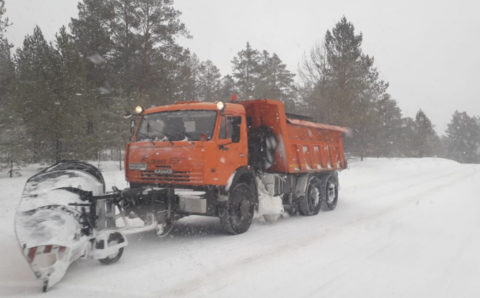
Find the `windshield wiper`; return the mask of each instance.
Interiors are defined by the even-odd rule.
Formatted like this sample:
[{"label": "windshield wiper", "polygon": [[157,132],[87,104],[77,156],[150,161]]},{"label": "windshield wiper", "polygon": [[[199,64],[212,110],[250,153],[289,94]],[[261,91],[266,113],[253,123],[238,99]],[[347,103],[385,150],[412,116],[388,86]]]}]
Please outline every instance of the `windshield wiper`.
[{"label": "windshield wiper", "polygon": [[164,139],[169,142],[170,142],[170,143],[173,147],[174,144],[172,140],[169,139],[171,138],[167,138],[169,137],[165,135],[163,139],[162,140]]},{"label": "windshield wiper", "polygon": [[141,140],[150,141],[155,147],[155,141],[160,142],[167,141],[172,145],[174,145],[174,142],[167,137],[169,136],[164,136],[160,139],[157,137],[152,137],[146,133],[138,132],[137,135],[137,141],[143,141]]},{"label": "windshield wiper", "polygon": [[150,141],[154,147],[155,145],[154,140],[147,134],[146,133],[138,132],[137,135],[140,139],[137,138],[137,141],[139,141],[143,140]]}]

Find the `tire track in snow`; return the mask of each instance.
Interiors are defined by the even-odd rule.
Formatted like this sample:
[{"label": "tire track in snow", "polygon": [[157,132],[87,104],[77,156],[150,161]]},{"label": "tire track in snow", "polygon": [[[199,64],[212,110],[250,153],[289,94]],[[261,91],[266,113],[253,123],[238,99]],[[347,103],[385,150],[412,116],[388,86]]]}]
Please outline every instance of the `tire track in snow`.
[{"label": "tire track in snow", "polygon": [[[338,226],[321,230],[321,232],[313,235],[313,239],[308,238],[292,239],[296,243],[291,243],[279,246],[268,246],[268,248],[255,251],[254,254],[248,255],[227,264],[221,263],[221,265],[215,268],[205,270],[204,276],[190,278],[175,284],[171,287],[159,292],[154,291],[153,296],[158,296],[165,293],[169,295],[181,296],[190,294],[194,291],[198,290],[199,285],[205,286],[205,288],[210,288],[215,284],[214,290],[220,290],[229,284],[220,281],[225,281],[225,276],[234,275],[240,270],[237,267],[249,269],[261,262],[271,262],[272,258],[290,253],[294,251],[314,244],[334,236],[343,230],[348,229],[352,226],[354,227],[358,224],[371,220],[375,220],[376,218],[392,211],[398,210],[397,206],[383,212],[376,212],[379,214],[369,214],[363,217],[360,217],[346,223],[342,223]],[[193,241],[196,239],[177,239],[173,242],[169,242],[166,247],[159,243],[155,243],[156,237],[151,236],[149,240],[148,253],[144,249],[145,257],[150,262],[144,262],[138,259],[138,255],[133,259],[134,263],[130,262],[122,264],[125,269],[141,272],[142,268],[154,266],[161,267],[165,265],[165,254],[161,255],[152,253],[157,245],[159,249],[165,249],[166,253],[179,246],[181,248],[185,241]],[[437,181],[441,181],[437,184],[444,184],[445,179],[453,175],[463,175],[465,168],[458,170],[443,172],[437,175],[428,177],[431,183]],[[286,221],[280,223],[285,226],[290,226],[303,221],[303,227],[305,222],[317,218],[311,217],[294,217],[290,222]],[[196,263],[193,267],[203,266],[201,261],[195,262],[200,256],[195,254],[194,250],[188,249],[181,255],[192,254],[191,261]],[[223,249],[235,249],[233,238],[232,239],[231,244],[225,245],[226,241],[220,241],[221,249],[215,249],[218,253]],[[74,278],[77,283],[84,279],[87,283],[91,276],[90,274],[83,274],[83,279],[77,274]],[[399,189],[403,191],[405,182],[403,181],[397,182],[398,188],[390,191],[399,195]],[[274,234],[268,239],[272,239],[275,244],[278,238],[284,238],[284,235],[278,235]],[[83,286],[62,284],[62,286],[78,290]],[[339,262],[343,262],[343,258],[336,261],[329,262],[326,266],[331,266]],[[369,199],[371,200],[384,199],[381,195],[377,195]],[[249,233],[244,240],[248,242],[252,242]],[[111,294],[115,293],[117,289],[111,289],[105,293]],[[417,184],[423,188],[427,185],[416,180]],[[101,293],[101,286],[97,286],[97,290]],[[118,278],[121,279],[122,274],[118,272]],[[215,235],[207,238],[216,238]],[[118,289],[120,295],[122,290]],[[254,243],[259,241],[254,239]],[[159,259],[155,257],[163,256]],[[174,262],[176,257],[171,260]],[[334,212],[342,211],[340,209]],[[365,247],[368,248],[368,242]],[[432,188],[436,188],[435,184]],[[362,245],[361,249],[365,249]],[[352,259],[355,255],[351,255]],[[111,274],[110,270],[106,269]],[[218,286],[216,284],[218,279]]]},{"label": "tire track in snow", "polygon": [[[399,181],[398,179],[389,179],[389,182],[381,184],[379,183],[370,182],[363,184],[359,184],[365,187],[373,185],[377,187],[368,189],[375,191],[371,194],[375,195],[373,199],[377,198],[381,198],[392,193],[404,192],[408,192],[411,190],[407,187],[412,187],[423,186],[427,182],[451,176],[459,173],[461,171],[458,169],[450,169],[438,173],[434,176],[430,176],[424,173],[416,175],[411,175]],[[350,193],[358,192],[358,184],[355,186],[347,186],[342,188],[343,193],[351,194]],[[462,171],[465,169],[461,169]]]},{"label": "tire track in snow", "polygon": [[[411,169],[408,170],[400,168],[401,175],[396,174],[397,175],[389,176],[390,175],[379,177],[377,176],[375,180],[371,181],[366,181],[355,184],[349,185],[349,188],[363,188],[371,186],[375,186],[375,187],[388,185],[393,184],[399,179],[403,181],[409,180],[413,180],[419,177],[424,177],[432,174],[431,173],[430,168],[420,168],[415,171],[411,172]],[[460,165],[456,162],[450,160],[451,164],[441,164],[442,172],[454,171],[459,170],[454,168]],[[396,170],[395,169],[395,163],[389,165],[388,169],[384,168],[380,168],[375,170],[375,172],[379,172],[386,171],[389,175],[395,174]],[[367,170],[354,168],[352,169],[348,168],[340,173],[340,177],[344,174],[349,175],[354,174],[349,171]],[[405,166],[404,164],[401,164],[400,167]]]},{"label": "tire track in snow", "polygon": [[[410,194],[402,196],[402,200],[394,201],[391,205],[381,208],[373,213],[352,220],[340,226],[323,230],[319,233],[307,238],[296,239],[296,243],[290,243],[283,245],[270,247],[250,256],[242,258],[219,267],[213,271],[205,272],[200,276],[184,281],[178,283],[169,288],[151,293],[152,296],[180,296],[191,295],[193,291],[197,290],[200,284],[203,288],[208,287],[209,292],[215,290],[219,290],[228,285],[225,282],[242,268],[269,262],[276,258],[302,248],[313,245],[325,240],[330,237],[338,235],[339,232],[366,222],[373,221],[383,216],[409,206],[417,201],[422,200],[424,195],[430,194],[435,191],[440,191],[445,188],[461,182],[466,177],[479,173],[479,167],[468,167],[468,172],[463,166],[458,169],[433,176],[426,177],[426,183],[419,182],[414,184],[416,188],[420,187],[420,189],[412,193],[412,189],[404,190],[405,186],[399,187],[393,196],[399,196],[408,191]],[[361,262],[389,246],[387,244],[384,248],[378,249],[374,252],[366,255],[360,260],[356,259],[350,260],[353,262]],[[338,262],[345,262],[345,256],[325,264],[325,267],[333,265]],[[344,272],[331,277],[326,283],[329,283],[343,275]],[[324,283],[317,290],[323,287]]]},{"label": "tire track in snow", "polygon": [[[443,276],[441,281],[443,290],[439,290],[438,293],[443,293],[450,288],[450,284],[455,284],[455,278],[459,277],[459,272],[453,272],[458,268],[461,274],[459,261],[465,254],[465,250],[469,249],[472,250],[473,234],[479,231],[475,228],[479,225],[465,225],[471,229],[467,237],[463,237],[457,242],[454,255],[448,257],[448,262],[446,262],[441,270],[441,274],[437,272],[437,275]],[[355,264],[360,264],[380,253],[384,250],[394,246],[399,251],[399,247],[407,247],[412,244],[393,239],[378,249],[374,249],[373,253],[369,253],[359,259],[358,256],[348,259],[349,269],[343,271],[337,274],[305,296],[311,297],[318,293],[319,290],[327,287],[347,274],[352,274],[350,268],[363,268]],[[429,200],[434,194],[456,185],[464,182],[467,177],[471,179],[479,178],[480,167],[469,167],[470,171],[456,175],[450,179],[427,188],[418,193],[413,194],[408,197],[410,203],[424,199],[423,195],[429,194]],[[395,212],[410,206],[407,204],[397,204],[402,205],[397,208],[391,208]],[[458,284],[456,290],[448,295],[439,295],[442,297],[452,297],[458,294]],[[337,289],[341,289],[345,283],[337,285]],[[387,210],[383,210],[384,214],[391,213]],[[372,282],[375,283],[375,277],[371,277]],[[404,211],[401,217],[408,215]],[[400,297],[407,297],[410,295],[400,295]],[[437,283],[431,284],[431,286],[437,286]],[[476,223],[480,223],[477,217]],[[471,196],[466,199],[472,200]],[[342,262],[345,260],[341,259],[338,261]],[[469,262],[467,258],[463,261]],[[460,196],[455,199],[462,199]],[[466,218],[472,218],[472,214],[470,216]],[[423,197],[418,199],[419,195]],[[432,192],[433,189],[437,192]],[[460,203],[457,200],[456,204]],[[377,297],[384,297],[384,295]],[[446,280],[443,278],[446,276]]]}]

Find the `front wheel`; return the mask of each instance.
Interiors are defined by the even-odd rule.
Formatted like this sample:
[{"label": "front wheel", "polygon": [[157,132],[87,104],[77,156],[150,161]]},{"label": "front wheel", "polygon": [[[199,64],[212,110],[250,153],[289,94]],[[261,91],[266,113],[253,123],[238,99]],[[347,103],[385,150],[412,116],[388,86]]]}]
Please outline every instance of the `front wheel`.
[{"label": "front wheel", "polygon": [[231,234],[240,234],[246,232],[249,228],[253,220],[255,204],[254,193],[251,187],[245,183],[237,183],[230,191],[228,199],[225,207],[220,213],[220,221],[225,231]]}]

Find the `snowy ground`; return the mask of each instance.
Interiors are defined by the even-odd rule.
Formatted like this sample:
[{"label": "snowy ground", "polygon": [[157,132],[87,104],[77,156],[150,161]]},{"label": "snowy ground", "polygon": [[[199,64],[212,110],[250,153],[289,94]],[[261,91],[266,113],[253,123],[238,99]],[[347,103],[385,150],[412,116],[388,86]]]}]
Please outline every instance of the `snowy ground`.
[{"label": "snowy ground", "polygon": [[[81,261],[72,265],[64,279],[46,294],[40,293],[40,282],[35,279],[18,248],[13,230],[14,211],[28,173],[18,178],[0,178],[0,296],[82,297],[87,296],[118,297],[146,296],[155,297],[197,296],[206,297],[470,297],[480,297],[480,165],[464,165],[441,159],[370,159],[363,162],[351,162],[350,168],[340,174],[341,191],[339,204],[334,212],[323,212],[313,217],[289,217],[272,224],[256,221],[245,235],[229,236],[224,234],[216,218],[193,217],[180,221],[168,238],[158,238],[152,232],[129,237],[129,245],[119,263],[107,267],[95,261]],[[112,164],[103,164],[108,185],[124,186],[123,173]]]}]

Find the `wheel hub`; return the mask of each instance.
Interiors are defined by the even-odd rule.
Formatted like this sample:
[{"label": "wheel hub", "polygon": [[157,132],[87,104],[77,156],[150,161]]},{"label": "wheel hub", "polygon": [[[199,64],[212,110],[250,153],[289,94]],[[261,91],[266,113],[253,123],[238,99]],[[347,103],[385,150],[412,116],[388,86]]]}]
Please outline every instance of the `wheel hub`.
[{"label": "wheel hub", "polygon": [[309,200],[311,204],[311,206],[315,206],[319,204],[320,200],[320,192],[317,187],[311,187],[309,194]]},{"label": "wheel hub", "polygon": [[243,200],[240,205],[240,217],[243,221],[243,219],[248,217],[250,213],[250,208],[251,204],[250,203],[248,200]]},{"label": "wheel hub", "polygon": [[327,189],[327,197],[328,203],[333,203],[335,199],[336,195],[336,187],[333,183],[329,183]]}]

